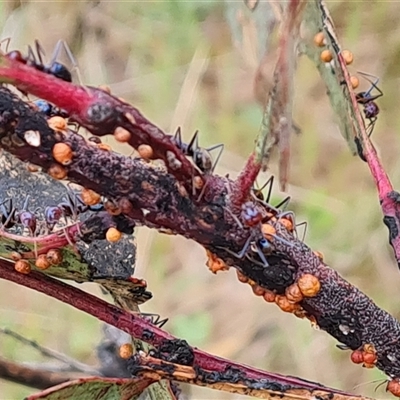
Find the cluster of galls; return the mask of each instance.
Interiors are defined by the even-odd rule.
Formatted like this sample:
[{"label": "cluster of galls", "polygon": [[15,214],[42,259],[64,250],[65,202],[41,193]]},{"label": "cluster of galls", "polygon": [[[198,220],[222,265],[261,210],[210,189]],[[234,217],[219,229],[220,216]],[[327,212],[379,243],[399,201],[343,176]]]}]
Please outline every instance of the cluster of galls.
[{"label": "cluster of galls", "polygon": [[[351,361],[357,364],[361,364],[365,368],[374,368],[378,360],[377,352],[373,344],[367,343],[360,348],[352,351],[351,356]],[[393,395],[400,398],[400,378],[391,378],[386,386],[386,390],[393,394]]]},{"label": "cluster of galls", "polygon": [[293,313],[297,316],[303,318],[304,314],[303,310],[300,304],[304,298],[316,296],[319,292],[321,287],[321,283],[317,277],[311,274],[304,274],[299,277],[296,282],[289,286],[285,290],[285,294],[278,294],[273,291],[264,288],[238,271],[237,272],[238,280],[243,283],[246,283],[250,285],[253,291],[256,296],[262,296],[267,303],[276,303],[281,310],[289,313]]},{"label": "cluster of galls", "polygon": [[[35,263],[35,267],[41,270],[45,270],[53,266],[60,265],[63,260],[62,251],[59,249],[51,249],[45,254],[41,254],[36,258]],[[32,268],[31,263],[27,260],[22,258],[22,256],[18,252],[14,252],[10,255],[15,262],[15,266],[14,267],[17,272],[24,274],[29,274]]]},{"label": "cluster of galls", "polygon": [[[326,47],[327,43],[325,36],[323,32],[318,32],[314,37],[314,44],[319,47]],[[320,57],[321,61],[327,64],[331,63],[333,59],[332,51],[326,48],[321,52]],[[353,53],[348,50],[342,50],[341,53],[346,64],[349,65],[353,62],[354,58]],[[356,89],[359,85],[359,79],[355,76],[351,76],[350,79],[353,89]]]}]

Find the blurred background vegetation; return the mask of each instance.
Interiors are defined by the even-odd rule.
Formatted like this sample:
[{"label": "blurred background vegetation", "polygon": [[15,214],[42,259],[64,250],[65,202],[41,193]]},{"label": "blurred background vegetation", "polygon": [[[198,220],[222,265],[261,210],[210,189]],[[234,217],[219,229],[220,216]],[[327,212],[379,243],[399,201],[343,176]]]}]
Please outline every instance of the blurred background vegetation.
[{"label": "blurred background vegetation", "polygon": [[[11,37],[10,49],[24,49],[36,39],[40,41],[49,57],[58,39],[66,39],[77,59],[84,82],[91,85],[108,84],[113,94],[124,98],[136,106],[152,121],[167,131],[173,132],[179,124],[186,140],[198,128],[201,133],[201,145],[208,146],[222,141],[226,148],[216,173],[236,175],[250,152],[261,122],[261,109],[254,99],[253,84],[257,61],[255,41],[243,41],[238,45],[237,28],[232,23],[232,13],[243,4],[237,2],[169,1],[160,2],[68,1],[39,2],[29,1],[9,1],[0,3],[2,38]],[[205,267],[206,255],[199,245],[183,238],[166,236],[141,227],[137,230],[138,256],[135,276],[146,279],[155,298],[143,306],[143,311],[156,312],[169,319],[166,330],[211,353],[278,373],[298,376],[345,390],[381,398],[390,398],[382,387],[375,393],[376,382],[355,388],[359,384],[385,378],[378,370],[366,370],[350,362],[350,353],[336,349],[334,340],[326,334],[312,329],[308,321],[296,319],[253,295],[249,286],[240,284],[233,270],[213,276]],[[293,137],[289,193],[293,199],[291,206],[299,221],[308,220],[307,244],[324,254],[326,262],[395,316],[400,317],[397,295],[400,287],[400,275],[392,254],[374,186],[366,164],[351,155],[339,132],[321,80],[315,67],[303,56],[299,60],[295,83],[295,122],[301,126],[302,134]],[[353,74],[358,70],[378,75],[384,95],[379,101],[381,110],[373,138],[395,187],[400,188],[400,114],[397,108],[400,101],[398,66],[400,55],[400,2],[326,1],[335,21],[342,46],[354,52]],[[94,348],[101,336],[101,324],[93,318],[56,301],[3,280],[0,284],[0,325],[88,363],[96,363]],[[2,337],[0,341],[0,355],[16,361],[40,361],[34,351]],[[190,399],[229,399],[244,398],[201,388],[184,388]],[[35,390],[0,381],[0,399],[19,399]],[[100,291],[95,285],[85,284],[83,288],[100,296]],[[275,198],[280,199],[283,195],[275,185]],[[269,172],[277,173],[275,159]],[[368,82],[361,81],[362,89],[368,89]],[[264,174],[259,180],[261,184],[269,175]],[[118,148],[128,155],[130,149]]]}]

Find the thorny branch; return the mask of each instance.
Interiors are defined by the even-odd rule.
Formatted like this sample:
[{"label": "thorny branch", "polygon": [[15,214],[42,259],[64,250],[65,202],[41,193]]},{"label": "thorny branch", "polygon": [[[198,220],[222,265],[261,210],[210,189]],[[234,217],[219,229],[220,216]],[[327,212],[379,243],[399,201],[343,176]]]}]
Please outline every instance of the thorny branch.
[{"label": "thorny branch", "polygon": [[[3,148],[23,160],[34,162],[46,169],[54,162],[50,149],[56,142],[62,140],[72,148],[74,156],[69,165],[65,167],[68,178],[96,191],[119,204],[123,210],[123,214],[137,223],[189,237],[208,248],[224,264],[235,266],[258,294],[266,297],[273,290],[277,304],[285,291],[309,273],[320,281],[320,288],[314,297],[304,297],[296,306],[289,310],[299,316],[305,316],[351,349],[358,351],[366,346],[373,346],[376,357],[376,366],[392,377],[400,376],[400,347],[399,342],[400,326],[397,320],[376,306],[371,300],[329,268],[304,244],[298,240],[282,226],[282,220],[268,216],[275,210],[258,202],[254,204],[267,220],[264,225],[273,228],[285,241],[270,237],[273,247],[272,253],[266,256],[270,267],[266,268],[246,258],[239,260],[231,256],[223,247],[239,252],[245,241],[255,231],[248,227],[239,229],[232,215],[224,210],[229,207],[228,188],[232,184],[229,179],[211,176],[204,199],[198,204],[191,200],[187,192],[181,189],[175,179],[162,168],[157,168],[138,159],[133,159],[96,148],[71,131],[55,134],[44,125],[41,117],[6,89],[1,89],[0,106],[1,117],[0,122],[1,133],[0,142]],[[25,140],[26,130],[35,130],[40,136],[40,145],[32,147]],[[28,278],[24,276],[20,278],[21,283]]]},{"label": "thorny branch", "polygon": [[[130,313],[69,285],[34,271],[26,276],[15,271],[12,264],[0,259],[0,278],[5,279],[41,292],[66,303],[128,333],[134,337],[153,345],[168,359],[165,361],[174,361],[184,365],[189,365],[196,370],[196,374],[201,381],[201,373],[209,378],[203,383],[211,383],[212,377],[217,384],[220,377],[228,376],[233,368],[241,373],[241,379],[248,379],[254,387],[258,381],[258,388],[274,389],[284,393],[295,393],[301,390],[306,391],[310,394],[317,393],[327,397],[319,397],[326,400],[355,399],[360,399],[360,396],[352,396],[340,391],[328,388],[318,384],[295,378],[264,372],[251,367],[225,360],[188,346],[186,342],[177,339],[153,325],[145,319]],[[130,364],[134,368],[134,358]],[[299,397],[305,399],[312,397]]]},{"label": "thorny branch", "polygon": [[[255,178],[254,173],[247,180],[246,171],[255,172],[252,157],[237,182],[208,173],[204,174],[191,163],[171,135],[167,135],[141,115],[138,110],[101,89],[76,86],[51,76],[21,62],[1,56],[0,75],[4,81],[47,100],[66,110],[71,119],[98,136],[116,132],[121,128],[128,133],[123,140],[135,148],[143,144],[149,145],[154,153],[148,158],[164,160],[165,167],[156,167],[138,158],[129,158],[95,147],[69,128],[53,131],[42,116],[6,89],[0,89],[0,146],[20,159],[39,165],[53,177],[55,168],[65,178],[105,196],[119,207],[122,216],[137,225],[143,225],[172,234],[179,234],[197,241],[208,250],[210,269],[214,272],[232,267],[237,268],[239,280],[250,284],[256,294],[268,301],[277,303],[282,310],[310,320],[352,350],[352,360],[368,367],[376,366],[387,374],[396,384],[400,378],[400,323],[377,306],[364,294],[342,278],[296,237],[294,215],[277,209],[267,203],[254,199],[251,195],[243,196],[237,195],[243,187],[247,195],[249,185]],[[80,295],[74,305],[142,339],[144,324],[133,316],[109,305],[105,306],[92,299],[87,304]],[[14,271],[11,264],[4,262],[0,270],[2,277],[39,290],[72,304],[72,299],[63,295],[73,288],[65,286],[62,291],[52,291],[49,278],[35,272],[25,276]],[[57,143],[63,143],[72,151],[65,163],[55,159],[53,151]],[[172,340],[171,336],[153,329],[165,340]],[[267,241],[268,249],[264,252],[259,246],[262,240]],[[201,367],[200,354],[195,360]],[[232,256],[242,251],[241,257]],[[35,278],[42,283],[41,287],[36,283]],[[257,257],[265,259],[262,264]]]}]

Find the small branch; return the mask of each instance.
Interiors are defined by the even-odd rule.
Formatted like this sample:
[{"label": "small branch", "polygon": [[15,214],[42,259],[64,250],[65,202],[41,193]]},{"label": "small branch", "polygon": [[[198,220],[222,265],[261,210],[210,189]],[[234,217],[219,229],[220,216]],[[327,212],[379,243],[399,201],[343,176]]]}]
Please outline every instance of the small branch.
[{"label": "small branch", "polygon": [[11,83],[20,89],[56,104],[61,108],[67,111],[72,119],[95,135],[101,136],[112,133],[119,127],[126,129],[131,134],[127,141],[132,147],[136,148],[145,143],[152,147],[154,154],[152,158],[164,160],[168,171],[188,188],[192,189],[192,178],[200,174],[176,145],[171,136],[166,134],[160,129],[145,118],[137,109],[113,96],[101,89],[74,85],[37,70],[20,62],[9,59],[4,55],[0,55],[0,74],[3,82]]},{"label": "small branch", "polygon": [[[34,271],[26,276],[15,271],[11,263],[0,260],[0,278],[5,279],[35,290],[68,304],[126,332],[138,339],[157,347],[167,346],[177,339],[153,325],[144,319],[121,309],[76,288]],[[256,380],[265,380],[281,385],[288,385],[292,387],[300,387],[312,390],[324,389],[323,386],[299,379],[266,372],[244,365],[222,359],[195,348],[190,348],[194,356],[193,367],[198,367],[209,371],[222,372],[229,368],[234,368],[241,371],[243,377]],[[333,393],[342,394],[346,393],[333,389],[328,390]]]},{"label": "small branch", "polygon": [[0,358],[0,378],[19,384],[39,389],[45,389],[82,376],[81,374],[74,372],[75,373],[67,372],[54,372],[46,370],[33,368],[20,364],[16,363]]},{"label": "small branch", "polygon": [[80,362],[66,355],[51,349],[44,347],[40,345],[35,341],[26,338],[6,328],[0,328],[0,333],[11,337],[20,342],[37,350],[42,355],[59,361],[66,365],[71,371],[81,372],[85,374],[96,375],[99,373],[98,370],[86,364]]},{"label": "small branch", "polygon": [[161,379],[171,379],[190,384],[194,384],[228,392],[272,400],[278,398],[284,400],[313,400],[318,399],[341,400],[369,400],[365,397],[356,396],[349,394],[333,394],[329,389],[307,390],[303,388],[290,385],[279,385],[273,382],[266,380],[261,381],[243,377],[240,371],[230,368],[217,374],[211,372],[206,370],[186,365],[173,363],[149,356],[143,353],[139,353],[129,360],[129,367],[133,374],[144,378],[157,376]]}]

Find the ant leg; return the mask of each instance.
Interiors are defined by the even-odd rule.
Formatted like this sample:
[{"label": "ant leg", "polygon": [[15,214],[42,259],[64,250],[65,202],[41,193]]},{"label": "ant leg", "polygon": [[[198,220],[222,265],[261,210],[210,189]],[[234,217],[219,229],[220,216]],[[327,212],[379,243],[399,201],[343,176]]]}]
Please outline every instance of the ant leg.
[{"label": "ant leg", "polygon": [[199,132],[197,129],[194,134],[187,147],[187,152],[189,156],[193,156],[199,147],[198,142],[198,138]]},{"label": "ant leg", "polygon": [[269,185],[268,192],[267,197],[266,195],[265,202],[268,203],[269,203],[272,193],[272,189],[274,181],[274,177],[272,174],[271,176],[264,184],[259,190],[259,191],[263,191],[267,186],[268,185]]},{"label": "ant leg", "polygon": [[370,137],[371,136],[374,129],[375,124],[377,120],[377,117],[373,117],[369,119],[370,122],[369,123],[367,127],[366,126],[366,130],[367,132],[370,127],[370,132],[368,133],[368,137]]},{"label": "ant leg", "polygon": [[44,65],[42,55],[45,56],[45,52],[43,48],[40,44],[38,40],[35,40],[35,45],[36,51],[40,65]]},{"label": "ant leg", "polygon": [[30,64],[39,65],[36,59],[36,56],[34,51],[30,45],[28,47],[28,54],[27,59]]},{"label": "ant leg", "polygon": [[247,254],[244,256],[251,262],[256,265],[263,267],[263,268],[267,266],[267,265],[264,264],[259,261],[255,260],[254,258]]},{"label": "ant leg", "polygon": [[268,267],[269,265],[269,264],[266,259],[264,254],[260,248],[259,248],[258,244],[255,244],[255,247],[258,255],[262,261],[264,265],[264,266]]},{"label": "ant leg", "polygon": [[181,150],[183,144],[181,132],[181,127],[178,127],[173,137],[174,140],[178,148],[179,147]]},{"label": "ant leg", "polygon": [[218,163],[224,149],[224,144],[217,144],[219,145],[215,145],[206,149],[209,152],[219,149],[219,152],[212,166],[210,173],[213,173]]},{"label": "ant leg", "polygon": [[250,236],[247,240],[241,251],[238,253],[236,253],[225,247],[217,246],[215,247],[225,251],[239,259],[242,259],[245,254],[247,251],[250,245],[251,239],[252,241],[252,236]]},{"label": "ant leg", "polygon": [[73,67],[73,70],[75,70],[78,80],[78,82],[82,87],[83,85],[83,81],[78,64],[69,47],[67,43],[63,40],[61,41],[63,48],[64,46],[65,51],[69,58]]},{"label": "ant leg", "polygon": [[275,207],[276,209],[280,209],[283,205],[283,211],[285,211],[291,199],[291,197],[289,196],[287,197],[277,205]]},{"label": "ant leg", "polygon": [[267,234],[273,237],[275,239],[280,241],[284,244],[290,247],[293,247],[294,245],[286,240],[274,234]]},{"label": "ant leg", "polygon": [[244,227],[243,225],[239,219],[229,208],[225,207],[224,206],[224,210],[228,211],[228,212],[230,215],[238,225],[240,229],[243,229]]},{"label": "ant leg", "polygon": [[301,241],[304,241],[306,234],[308,226],[307,220],[303,222],[296,225],[296,230],[295,228],[296,235],[298,238],[297,232],[297,228],[301,226],[304,226],[303,233],[303,235]]}]

